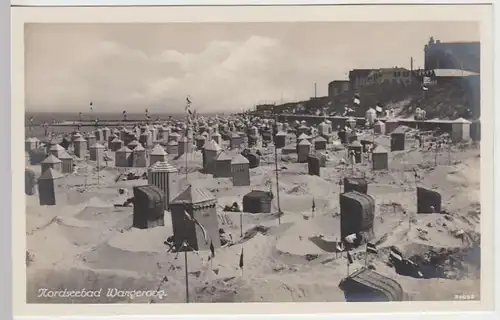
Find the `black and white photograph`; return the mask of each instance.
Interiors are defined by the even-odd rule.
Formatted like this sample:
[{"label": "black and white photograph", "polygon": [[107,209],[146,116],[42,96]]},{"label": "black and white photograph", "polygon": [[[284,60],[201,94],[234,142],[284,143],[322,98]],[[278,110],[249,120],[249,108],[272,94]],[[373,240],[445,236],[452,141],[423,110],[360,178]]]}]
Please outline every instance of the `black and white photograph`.
[{"label": "black and white photograph", "polygon": [[481,116],[484,112],[482,68],[482,24],[471,19],[462,21],[317,21],[114,23],[24,23],[24,104],[26,304],[117,304],[337,302],[375,302],[482,301],[481,233],[485,209],[481,192]]}]

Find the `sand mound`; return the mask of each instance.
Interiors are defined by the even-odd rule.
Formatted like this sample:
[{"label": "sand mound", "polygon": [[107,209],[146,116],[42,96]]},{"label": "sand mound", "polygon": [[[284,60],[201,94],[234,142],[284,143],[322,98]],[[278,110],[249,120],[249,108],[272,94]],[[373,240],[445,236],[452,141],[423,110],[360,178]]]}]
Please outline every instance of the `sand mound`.
[{"label": "sand mound", "polygon": [[152,252],[157,253],[164,252],[167,248],[163,243],[167,237],[174,234],[170,225],[165,226],[160,226],[148,229],[129,228],[129,230],[116,234],[108,241],[108,245],[115,248],[130,252]]}]

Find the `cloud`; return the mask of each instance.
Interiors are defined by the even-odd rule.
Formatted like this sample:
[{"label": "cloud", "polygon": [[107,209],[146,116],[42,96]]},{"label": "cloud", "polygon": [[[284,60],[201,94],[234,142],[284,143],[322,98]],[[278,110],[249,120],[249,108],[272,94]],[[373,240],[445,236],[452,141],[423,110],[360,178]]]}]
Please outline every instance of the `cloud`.
[{"label": "cloud", "polygon": [[[252,36],[243,41],[211,41],[200,52],[181,52],[170,49],[162,52],[152,53],[111,41],[102,41],[75,56],[75,59],[60,66],[52,65],[51,77],[45,79],[44,90],[36,90],[29,96],[30,104],[50,105],[54,109],[69,108],[66,106],[86,106],[87,101],[93,100],[97,110],[100,106],[105,110],[119,111],[123,109],[139,112],[147,107],[153,112],[178,112],[183,110],[184,97],[188,94],[192,96],[194,105],[200,112],[221,111],[236,111],[251,107],[263,100],[279,100],[282,92],[287,99],[306,98],[311,95],[313,74],[323,67],[322,62],[317,61],[317,67],[290,51],[277,40],[269,37]],[[51,65],[46,66],[48,73]]]}]

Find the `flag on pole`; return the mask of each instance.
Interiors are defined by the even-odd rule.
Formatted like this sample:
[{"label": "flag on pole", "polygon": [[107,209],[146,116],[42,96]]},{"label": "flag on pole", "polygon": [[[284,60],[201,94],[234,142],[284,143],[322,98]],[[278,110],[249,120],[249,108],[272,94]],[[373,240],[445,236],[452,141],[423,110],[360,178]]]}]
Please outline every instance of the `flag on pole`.
[{"label": "flag on pole", "polygon": [[312,212],[315,212],[316,205],[315,204],[315,200],[313,196],[312,205]]},{"label": "flag on pole", "polygon": [[353,264],[353,262],[354,262],[352,257],[350,253],[348,252],[350,251],[345,252],[347,253],[348,265]]},{"label": "flag on pole", "polygon": [[366,250],[367,253],[377,254],[378,253],[378,249],[376,248],[375,244],[369,243],[367,243]]},{"label": "flag on pole", "polygon": [[93,103],[91,100],[89,105],[90,107],[90,111],[93,111]]},{"label": "flag on pole", "polygon": [[395,247],[391,247],[390,252],[390,257],[399,261],[403,261],[403,256],[401,252],[396,248]]},{"label": "flag on pole", "polygon": [[426,85],[430,84],[431,82],[431,77],[425,76],[423,78],[423,84]]},{"label": "flag on pole", "polygon": [[428,87],[425,85],[423,85],[422,88],[423,91],[428,91]]},{"label": "flag on pole", "polygon": [[244,266],[243,253],[243,247],[240,255],[239,266],[241,268],[242,270]]},{"label": "flag on pole", "polygon": [[199,226],[202,231],[205,241],[205,243],[208,243],[208,235],[204,227],[192,216],[185,210],[184,209],[184,213],[187,219],[188,220],[193,222],[197,225]]},{"label": "flag on pole", "polygon": [[211,257],[214,258],[215,256],[215,249],[212,241],[211,240],[210,245]]},{"label": "flag on pole", "polygon": [[379,104],[381,103],[377,103],[375,108],[376,112],[381,113],[383,112],[383,109],[381,105]]}]

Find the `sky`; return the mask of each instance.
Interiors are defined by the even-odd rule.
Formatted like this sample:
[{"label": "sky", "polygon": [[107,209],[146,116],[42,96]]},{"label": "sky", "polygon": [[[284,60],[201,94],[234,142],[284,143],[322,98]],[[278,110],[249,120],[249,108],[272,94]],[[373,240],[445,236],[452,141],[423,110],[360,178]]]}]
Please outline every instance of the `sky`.
[{"label": "sky", "polygon": [[431,36],[443,42],[468,41],[479,41],[479,26],[471,22],[298,22],[294,23],[191,23],[145,24],[25,24],[25,94],[26,112],[88,112],[92,100],[94,112],[116,112],[141,113],[147,108],[150,113],[180,112],[184,110],[185,96],[190,95],[194,108],[201,112],[236,112],[250,108],[259,103],[306,100],[315,95],[315,82],[317,96],[326,96],[329,81],[347,79],[348,71],[355,68],[384,68],[396,66],[410,68],[410,57],[414,58],[414,68],[424,67],[424,46]]}]

